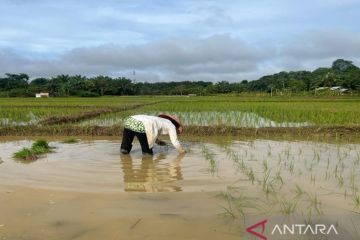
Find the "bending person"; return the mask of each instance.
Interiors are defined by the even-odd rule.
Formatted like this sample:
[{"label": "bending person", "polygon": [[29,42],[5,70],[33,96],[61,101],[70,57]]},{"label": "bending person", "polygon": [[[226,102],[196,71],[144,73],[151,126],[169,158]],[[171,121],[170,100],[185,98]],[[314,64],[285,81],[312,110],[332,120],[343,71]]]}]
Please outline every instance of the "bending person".
[{"label": "bending person", "polygon": [[177,150],[181,153],[186,153],[185,149],[181,145],[178,139],[177,134],[181,134],[183,131],[183,127],[180,121],[177,116],[173,115],[163,114],[159,114],[158,116],[140,115],[135,115],[128,117],[125,121],[123,136],[121,147],[121,153],[127,154],[131,151],[132,147],[132,143],[135,136],[137,137],[141,145],[142,153],[145,154],[153,154],[153,147],[155,143],[162,145],[166,143],[158,139],[158,135],[169,135],[172,143]]}]

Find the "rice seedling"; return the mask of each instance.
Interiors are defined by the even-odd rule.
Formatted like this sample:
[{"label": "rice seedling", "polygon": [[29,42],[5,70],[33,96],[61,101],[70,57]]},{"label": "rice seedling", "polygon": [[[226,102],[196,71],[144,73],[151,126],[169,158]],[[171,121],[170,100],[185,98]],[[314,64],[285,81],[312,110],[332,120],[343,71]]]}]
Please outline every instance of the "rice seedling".
[{"label": "rice seedling", "polygon": [[315,185],[316,180],[316,176],[312,173],[310,175],[310,182],[314,184]]},{"label": "rice seedling", "polygon": [[355,181],[356,177],[356,174],[355,167],[353,167],[351,172],[350,179],[350,186],[353,192],[356,192],[357,190],[357,186],[355,185],[356,179]]},{"label": "rice seedling", "polygon": [[295,193],[295,198],[299,198],[306,193],[298,184],[295,184],[295,188],[296,187],[294,191]]},{"label": "rice seedling", "polygon": [[360,152],[357,152],[356,154],[356,158],[357,157],[355,161],[355,165],[357,165],[357,167],[360,163]]},{"label": "rice seedling", "polygon": [[38,159],[38,156],[41,155],[51,152],[52,147],[50,147],[46,140],[39,139],[33,143],[31,148],[24,148],[21,150],[15,153],[14,153],[13,157],[16,159],[27,160],[34,160]]},{"label": "rice seedling", "polygon": [[307,208],[308,212],[311,216],[314,211],[315,211],[315,213],[319,215],[323,214],[323,212],[321,206],[321,202],[318,198],[317,194],[312,194],[307,192],[306,195],[307,195],[309,204]]},{"label": "rice seedling", "polygon": [[324,180],[329,180],[331,176],[331,173],[327,170],[326,169],[325,174]]},{"label": "rice seedling", "polygon": [[262,164],[263,164],[263,171],[266,172],[267,172],[269,168],[268,169],[268,164],[266,160],[264,160]]},{"label": "rice seedling", "polygon": [[262,179],[261,183],[264,191],[266,185],[268,184],[271,172],[270,170],[266,172],[265,172],[263,177],[263,181]]},{"label": "rice seedling", "polygon": [[354,193],[353,198],[354,207],[359,210],[360,210],[360,195],[358,193]]},{"label": "rice seedling", "polygon": [[17,159],[20,159],[29,161],[36,160],[38,158],[36,154],[30,149],[26,148],[23,148],[23,149],[15,153],[14,153],[13,157]]},{"label": "rice seedling", "polygon": [[226,190],[227,191],[221,192],[216,196],[222,198],[226,201],[227,205],[228,206],[222,206],[224,213],[222,213],[222,215],[232,217],[230,218],[236,219],[240,218],[244,221],[245,221],[247,214],[248,211],[252,209],[258,210],[262,209],[261,208],[257,200],[246,196],[240,191],[236,188],[228,186]]},{"label": "rice seedling", "polygon": [[284,152],[284,153],[286,157],[286,159],[289,159],[290,155],[290,147],[289,146],[287,147],[286,148]]},{"label": "rice seedling", "polygon": [[255,180],[255,175],[253,169],[249,169],[246,173],[246,174],[248,178],[251,182],[253,185]]},{"label": "rice seedling", "polygon": [[288,216],[289,216],[295,213],[297,208],[297,202],[291,201],[282,200],[279,202],[280,210],[280,211],[283,215]]},{"label": "rice seedling", "polygon": [[278,165],[281,165],[282,159],[280,152],[278,155]]},{"label": "rice seedling", "polygon": [[218,168],[217,163],[214,157],[214,154],[210,152],[210,150],[204,145],[202,145],[202,152],[205,157],[205,158],[209,163],[209,172],[210,172],[213,177]]},{"label": "rice seedling", "polygon": [[268,145],[267,151],[267,155],[269,158],[272,154],[272,150],[271,145]]},{"label": "rice seedling", "polygon": [[320,161],[320,153],[317,152],[315,155],[315,157],[318,164]]},{"label": "rice seedling", "polygon": [[43,139],[39,139],[37,140],[32,144],[32,148],[37,147],[43,148],[48,150],[49,152],[51,148],[54,148],[52,147],[51,147],[47,141]]},{"label": "rice seedling", "polygon": [[340,176],[339,176],[336,178],[338,182],[338,186],[341,188],[342,188],[344,184],[344,180],[342,175]]},{"label": "rice seedling", "polygon": [[292,175],[294,172],[294,163],[292,160],[289,165],[289,171]]},{"label": "rice seedling", "polygon": [[282,178],[280,170],[278,171],[277,172],[275,177],[275,181],[279,182],[281,184],[280,187],[281,188],[284,184],[283,178]]},{"label": "rice seedling", "polygon": [[334,174],[336,178],[338,175],[339,167],[337,163],[334,170]]},{"label": "rice seedling", "polygon": [[330,165],[330,158],[328,156],[327,161],[326,169],[328,170]]},{"label": "rice seedling", "polygon": [[276,196],[277,192],[277,189],[276,191],[274,184],[273,186],[272,182],[270,182],[266,184],[263,187],[263,191],[265,194],[267,199],[269,196],[270,195]]}]

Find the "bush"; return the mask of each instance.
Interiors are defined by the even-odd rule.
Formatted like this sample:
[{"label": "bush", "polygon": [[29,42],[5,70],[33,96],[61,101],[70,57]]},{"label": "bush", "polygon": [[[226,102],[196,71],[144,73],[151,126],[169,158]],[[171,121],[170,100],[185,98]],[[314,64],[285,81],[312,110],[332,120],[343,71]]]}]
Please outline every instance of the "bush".
[{"label": "bush", "polygon": [[18,89],[14,89],[10,90],[8,94],[9,94],[9,97],[26,97],[28,96],[27,93],[26,89],[20,88]]},{"label": "bush", "polygon": [[75,93],[77,95],[75,96],[84,97],[99,97],[101,96],[97,93],[92,92],[88,91],[79,91]]},{"label": "bush", "polygon": [[7,91],[4,91],[0,92],[0,98],[9,97],[9,92]]}]

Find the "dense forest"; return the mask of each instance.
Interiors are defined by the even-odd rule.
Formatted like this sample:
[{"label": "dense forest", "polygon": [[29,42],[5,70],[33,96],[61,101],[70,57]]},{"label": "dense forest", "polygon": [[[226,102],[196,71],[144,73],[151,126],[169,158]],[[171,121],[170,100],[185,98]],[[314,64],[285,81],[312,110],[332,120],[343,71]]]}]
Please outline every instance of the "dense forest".
[{"label": "dense forest", "polygon": [[183,95],[192,94],[203,95],[229,93],[258,92],[267,92],[273,94],[296,93],[314,93],[316,89],[328,89],[331,87],[338,86],[351,92],[360,92],[360,69],[349,60],[338,59],[332,63],[331,68],[319,68],[313,71],[294,71],[286,72],[284,71],[271,75],[264,76],[255,81],[241,80],[232,83],[225,81],[221,81],[216,83],[200,81],[162,82],[135,82],[130,79],[124,78],[113,78],[105,76],[89,77],[78,75],[74,76],[64,75],[60,75],[50,78],[35,78],[30,81],[28,75],[24,73],[16,74],[6,73],[4,78],[0,78],[0,97],[34,97],[35,93],[44,92],[50,93],[50,96],[71,96],[92,97],[108,95]]}]

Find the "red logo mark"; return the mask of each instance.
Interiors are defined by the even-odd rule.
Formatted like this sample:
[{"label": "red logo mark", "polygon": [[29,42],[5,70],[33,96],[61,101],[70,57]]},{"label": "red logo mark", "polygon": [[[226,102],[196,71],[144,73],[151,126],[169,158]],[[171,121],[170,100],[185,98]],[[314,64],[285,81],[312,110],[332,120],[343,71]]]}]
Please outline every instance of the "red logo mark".
[{"label": "red logo mark", "polygon": [[[267,222],[267,220],[262,220],[264,221],[261,221],[247,228],[246,231],[251,234],[263,240],[267,240],[267,237],[262,234],[265,232],[265,227],[267,226],[265,226]],[[259,227],[261,227],[261,234],[258,232],[257,232],[253,230]]]}]

